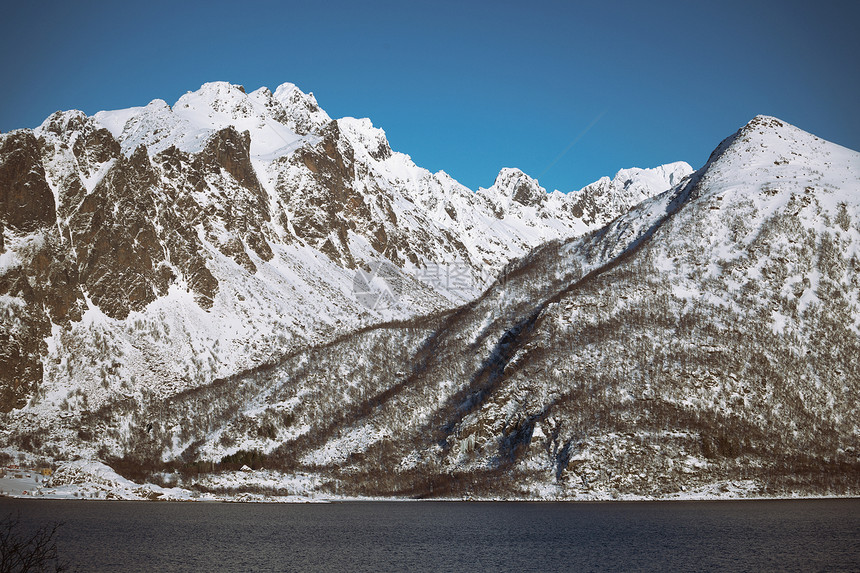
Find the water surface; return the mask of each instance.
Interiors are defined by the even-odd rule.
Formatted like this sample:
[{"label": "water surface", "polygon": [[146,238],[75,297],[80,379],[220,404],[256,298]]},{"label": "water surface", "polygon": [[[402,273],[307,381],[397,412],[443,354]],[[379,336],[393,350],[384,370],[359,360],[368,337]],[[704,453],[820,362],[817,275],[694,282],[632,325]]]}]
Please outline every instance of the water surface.
[{"label": "water surface", "polygon": [[860,571],[860,500],[808,500],[772,501],[548,503],[375,502],[293,505],[201,503],[18,500],[1,498],[0,515],[20,512],[22,521],[35,524],[56,520],[65,522],[59,537],[59,550],[85,571],[441,571]]}]

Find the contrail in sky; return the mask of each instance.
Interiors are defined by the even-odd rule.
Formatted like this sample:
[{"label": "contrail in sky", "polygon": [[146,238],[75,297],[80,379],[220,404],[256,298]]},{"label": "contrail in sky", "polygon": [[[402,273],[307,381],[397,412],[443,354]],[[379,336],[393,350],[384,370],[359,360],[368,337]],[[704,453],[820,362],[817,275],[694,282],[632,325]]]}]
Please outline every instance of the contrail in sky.
[{"label": "contrail in sky", "polygon": [[590,124],[578,134],[576,138],[540,173],[537,178],[539,179],[555,165],[578,141],[582,139],[591,128],[606,114],[606,109],[592,120]]}]

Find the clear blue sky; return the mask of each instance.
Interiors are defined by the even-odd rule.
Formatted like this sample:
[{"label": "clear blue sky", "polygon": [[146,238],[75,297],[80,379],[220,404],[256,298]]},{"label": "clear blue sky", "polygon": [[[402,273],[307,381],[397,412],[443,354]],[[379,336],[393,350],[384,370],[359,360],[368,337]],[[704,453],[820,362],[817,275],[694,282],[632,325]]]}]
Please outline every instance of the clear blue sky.
[{"label": "clear blue sky", "polygon": [[35,126],[57,109],[81,109],[87,113],[144,104],[157,97],[171,102],[207,81],[225,80],[254,89],[290,81],[314,95],[332,117],[365,116],[386,130],[393,149],[410,154],[417,163],[433,171],[443,169],[471,188],[490,185],[501,167],[520,167],[549,189],[572,190],[626,166],[648,167],[680,159],[700,167],[717,144],[758,113],[774,115],[832,141],[860,150],[860,1],[583,2],[457,2],[453,1],[211,2],[6,2],[0,27],[0,131]]}]

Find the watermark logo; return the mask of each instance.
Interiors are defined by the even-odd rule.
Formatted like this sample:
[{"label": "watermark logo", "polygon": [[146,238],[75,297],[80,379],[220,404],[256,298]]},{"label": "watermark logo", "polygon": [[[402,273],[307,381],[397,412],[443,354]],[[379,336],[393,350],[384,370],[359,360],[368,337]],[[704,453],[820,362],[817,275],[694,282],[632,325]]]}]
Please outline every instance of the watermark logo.
[{"label": "watermark logo", "polygon": [[357,268],[353,281],[353,291],[356,301],[368,309],[375,311],[393,310],[398,308],[404,296],[407,285],[413,278],[452,300],[468,300],[480,295],[481,291],[494,285],[498,288],[504,290],[510,277],[510,270],[507,266],[500,268],[487,269],[476,279],[471,266],[467,262],[458,261],[447,263],[430,263],[425,266],[408,269],[401,269],[388,261],[370,263],[364,268]]},{"label": "watermark logo", "polygon": [[445,296],[466,299],[476,295],[480,290],[481,285],[476,283],[470,264],[460,261],[442,264],[433,263],[403,271],[388,261],[370,263],[367,267],[356,270],[353,282],[353,291],[356,300],[370,310],[379,311],[397,308],[403,296],[406,283],[410,282],[410,277],[422,283]]},{"label": "watermark logo", "polygon": [[366,269],[358,268],[355,273],[353,283],[353,292],[357,301],[370,310],[378,311],[396,308],[403,291],[403,276],[397,267],[386,261],[370,263]]},{"label": "watermark logo", "polygon": [[415,278],[437,290],[442,290],[457,294],[465,294],[473,289],[473,280],[470,271],[469,265],[461,261],[443,264],[430,263],[425,267],[417,268],[414,272]]}]

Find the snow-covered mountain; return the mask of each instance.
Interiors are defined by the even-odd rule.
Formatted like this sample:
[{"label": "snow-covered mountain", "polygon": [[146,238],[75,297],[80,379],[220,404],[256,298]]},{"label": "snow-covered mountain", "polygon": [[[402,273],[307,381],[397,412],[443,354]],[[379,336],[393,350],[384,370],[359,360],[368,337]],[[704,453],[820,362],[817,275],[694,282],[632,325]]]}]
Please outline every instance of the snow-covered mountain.
[{"label": "snow-covered mountain", "polygon": [[[482,296],[457,308],[363,329],[218,382],[163,399],[153,396],[120,400],[66,423],[69,429],[82,427],[88,443],[68,431],[43,431],[56,443],[101,450],[99,456],[142,477],[163,468],[182,470],[184,482],[210,492],[263,491],[284,494],[319,492],[332,495],[502,496],[528,498],[597,499],[631,496],[739,495],[855,493],[860,485],[858,392],[860,388],[860,281],[860,155],[772,118],[759,116],[719,146],[704,167],[669,190],[643,202],[599,230],[577,237],[547,242],[511,264]],[[233,472],[244,464],[265,472]],[[25,420],[22,410],[9,419]]]},{"label": "snow-covered mountain", "polygon": [[[49,411],[61,407],[68,412],[95,407],[121,396],[168,395],[222,378],[371,324],[443,310],[477,297],[506,263],[548,239],[575,235],[599,225],[576,214],[570,205],[590,191],[548,194],[524,175],[512,179],[505,170],[492,189],[474,193],[442,172],[434,174],[415,165],[408,156],[391,150],[383,132],[365,119],[331,119],[313,98],[291,84],[246,93],[243,87],[216,81],[184,95],[172,106],[158,99],[143,107],[86,115],[79,111],[57,112],[36,129],[0,134],[0,223],[2,230],[0,281],[3,338],[0,342],[0,410],[40,402]],[[638,186],[655,195],[692,170],[684,163],[637,173]],[[603,200],[603,216],[612,218],[630,207],[627,202]],[[515,187],[527,185],[533,197],[524,204]]]},{"label": "snow-covered mountain", "polygon": [[[365,119],[330,119],[313,98],[291,84],[247,93],[239,86],[213,82],[175,102],[88,115],[59,111],[37,128],[0,135],[0,386],[3,445],[56,460],[77,456],[108,462],[128,477],[157,480],[166,470],[182,472],[182,484],[217,493],[264,488],[281,494],[464,495],[575,499],[679,495],[708,488],[740,494],[857,493],[859,488],[860,280],[860,155],[769,117],[759,116],[722,143],[695,174],[686,163],[623,171],[571,193],[547,192],[521,170],[503,169],[490,189],[468,190],[443,172],[431,173],[390,148],[383,132]],[[232,471],[244,466],[268,468],[264,473]]]}]

